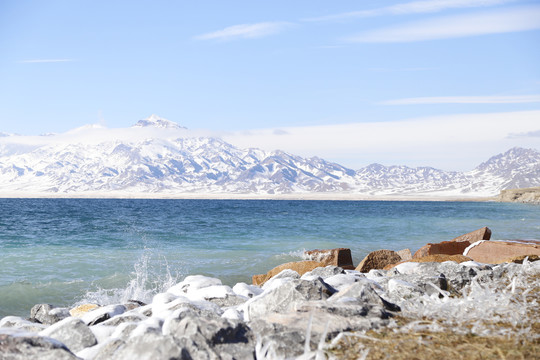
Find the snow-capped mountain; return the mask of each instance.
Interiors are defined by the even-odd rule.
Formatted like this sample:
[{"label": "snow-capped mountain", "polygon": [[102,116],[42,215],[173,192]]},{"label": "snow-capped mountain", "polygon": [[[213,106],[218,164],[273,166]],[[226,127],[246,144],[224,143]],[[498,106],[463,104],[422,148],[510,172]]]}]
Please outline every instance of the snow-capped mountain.
[{"label": "snow-capped mountain", "polygon": [[[0,193],[60,194],[109,193],[134,195],[148,193],[164,194],[207,193],[258,194],[319,193],[323,192],[373,195],[490,196],[498,194],[501,189],[540,186],[540,152],[532,149],[513,148],[503,154],[496,155],[470,172],[448,172],[428,167],[384,166],[375,163],[356,171],[318,158],[305,158],[280,151],[269,152],[257,149],[240,149],[218,138],[206,137],[188,137],[181,135],[185,127],[153,115],[124,130],[132,132],[123,138],[110,138],[93,135],[99,141],[51,141],[40,146],[13,149],[7,144],[0,144]],[[89,127],[76,130],[79,136],[104,129]],[[160,137],[144,136],[151,133],[147,129],[161,129]],[[53,140],[57,134],[46,137]]]}]

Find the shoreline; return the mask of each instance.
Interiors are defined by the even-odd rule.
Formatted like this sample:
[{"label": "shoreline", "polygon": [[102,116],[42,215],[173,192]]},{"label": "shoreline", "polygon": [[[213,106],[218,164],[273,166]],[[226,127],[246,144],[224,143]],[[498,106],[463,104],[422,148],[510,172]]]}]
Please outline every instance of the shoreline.
[{"label": "shoreline", "polygon": [[105,193],[91,192],[66,194],[34,193],[20,193],[14,192],[0,193],[0,199],[131,199],[150,200],[154,199],[159,200],[295,200],[318,201],[419,201],[442,202],[499,202],[498,196],[476,196],[472,197],[456,196],[410,195],[372,195],[340,193],[306,193],[284,194],[249,194],[227,193],[180,193],[176,194],[166,193],[131,193],[111,192]]}]

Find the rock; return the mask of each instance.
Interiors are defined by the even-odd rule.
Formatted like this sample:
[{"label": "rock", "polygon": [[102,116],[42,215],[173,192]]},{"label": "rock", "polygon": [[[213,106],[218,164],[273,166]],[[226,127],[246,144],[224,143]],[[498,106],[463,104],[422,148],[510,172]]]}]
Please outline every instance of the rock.
[{"label": "rock", "polygon": [[269,313],[277,312],[284,313],[291,311],[298,302],[308,300],[320,300],[328,298],[327,289],[319,280],[314,281],[300,280],[291,280],[278,287],[270,289],[255,297],[247,301],[240,309],[244,310],[244,315],[247,320],[254,319],[265,315]]},{"label": "rock", "polygon": [[271,270],[266,274],[260,275],[254,275],[252,278],[253,284],[260,286],[274,276],[287,269],[297,272],[300,276],[304,274],[309,271],[322,266],[321,262],[311,261],[301,261],[297,262],[291,262],[280,265],[276,267]]},{"label": "rock", "polygon": [[378,250],[370,253],[362,260],[355,270],[364,273],[368,272],[373,269],[382,269],[386,266],[390,264],[394,264],[402,261],[402,257],[395,252],[390,250]]},{"label": "rock", "polygon": [[406,262],[416,262],[420,263],[425,262],[434,262],[441,263],[447,261],[453,261],[459,263],[470,261],[472,260],[471,258],[463,255],[454,255],[438,254],[433,255],[429,255],[421,258],[414,259],[407,261],[402,261],[398,263],[394,264],[387,265],[383,270],[389,270],[393,268],[398,265],[402,264]]},{"label": "rock", "polygon": [[126,313],[119,315],[111,318],[100,323],[105,326],[112,326],[114,327],[124,323],[135,322],[139,322],[144,320],[148,318],[141,314],[133,313]]},{"label": "rock", "polygon": [[9,329],[0,329],[0,358],[3,360],[26,360],[30,359],[49,360],[79,360],[65,345],[58,341],[51,338],[40,336],[34,333],[29,333],[21,330]]},{"label": "rock", "polygon": [[397,251],[396,252],[401,258],[402,261],[411,260],[412,258],[412,254],[409,248]]},{"label": "rock", "polygon": [[23,330],[29,332],[38,332],[46,328],[46,325],[29,321],[15,316],[8,316],[0,319],[0,328],[11,328],[19,330]]},{"label": "rock", "polygon": [[206,287],[190,291],[187,295],[190,299],[200,300],[204,300],[209,301],[216,304],[221,307],[227,307],[236,306],[241,304],[248,300],[248,298],[237,294],[228,286],[224,285],[212,285]]},{"label": "rock", "polygon": [[345,274],[339,274],[332,276],[325,279],[324,280],[325,283],[329,285],[338,290],[340,290],[346,287],[355,282],[361,281],[362,277]]},{"label": "rock", "polygon": [[491,230],[486,227],[482,228],[455,238],[450,241],[445,241],[438,243],[429,243],[418,250],[413,256],[414,259],[432,255],[438,254],[455,255],[464,254],[464,250],[470,245],[478,241],[489,240],[491,236]]},{"label": "rock", "polygon": [[173,286],[166,291],[177,296],[182,296],[210,286],[219,286],[223,284],[220,279],[205,276],[201,275],[192,275],[186,277],[183,281]]},{"label": "rock", "polygon": [[249,285],[245,283],[241,282],[234,285],[233,289],[232,287],[233,292],[239,295],[249,298],[251,298],[258,295],[264,291],[259,287],[253,285]]},{"label": "rock", "polygon": [[[249,322],[249,326],[255,334],[257,338],[255,349],[257,359],[292,359],[301,356],[304,352],[304,347],[306,340],[306,329],[291,329],[277,322],[275,323],[264,321],[262,318]],[[316,348],[318,343],[317,335],[310,337],[310,348]]]},{"label": "rock", "polygon": [[325,267],[318,267],[304,274],[303,274],[301,278],[307,280],[314,280],[320,277],[323,279],[334,276],[335,275],[341,274],[345,274],[345,270],[342,268],[337,266],[329,265]]},{"label": "rock", "polygon": [[110,338],[105,341],[94,346],[95,347],[84,349],[76,355],[85,359],[100,360],[108,360],[112,359],[113,355],[117,349],[124,345],[125,345],[125,341],[120,339]]},{"label": "rock", "polygon": [[189,314],[181,319],[172,319],[164,329],[164,333],[178,339],[188,339],[192,342],[191,347],[196,346],[197,350],[194,354],[188,343],[188,351],[193,358],[200,358],[199,349],[204,348],[210,349],[209,354],[213,353],[218,354],[220,358],[250,359],[254,359],[253,342],[253,335],[251,329],[243,322],[220,318],[221,319],[206,319]]},{"label": "rock", "polygon": [[445,241],[438,243],[429,243],[420,248],[413,256],[413,260],[431,255],[441,254],[450,255],[461,255],[464,251],[470,244],[468,241]]},{"label": "rock", "polygon": [[66,345],[74,353],[91,346],[95,345],[97,341],[95,336],[87,325],[79,318],[69,317],[58,322],[50,326],[46,329],[40,332],[40,335],[50,337],[59,341]]},{"label": "rock", "polygon": [[108,306],[100,307],[86,313],[80,317],[83,322],[89,326],[95,325],[105,321],[117,315],[124,313],[126,308],[122,305],[110,305]]},{"label": "rock", "polygon": [[534,255],[540,256],[540,242],[536,241],[519,241],[490,241],[478,242],[470,246],[464,254],[465,255],[478,262],[490,264],[496,264],[504,262],[508,259],[519,256]]},{"label": "rock", "polygon": [[74,317],[81,317],[88,312],[98,308],[100,306],[96,304],[82,304],[70,310],[69,309],[69,314]]},{"label": "rock", "polygon": [[316,261],[321,263],[323,267],[330,265],[336,266],[340,267],[344,269],[354,269],[354,267],[351,254],[351,250],[347,248],[337,248],[331,249],[321,250],[317,249],[304,252],[304,257],[310,260]]},{"label": "rock", "polygon": [[[328,300],[330,302],[352,302],[373,307],[377,306],[388,311],[400,311],[401,309],[396,305],[382,298],[378,295],[372,282],[366,279],[366,280],[354,283],[345,288],[339,292],[331,296]],[[389,317],[389,314],[385,315]]]},{"label": "rock", "polygon": [[451,240],[451,241],[458,242],[463,242],[463,241],[471,243],[471,244],[478,241],[483,240],[490,240],[492,232],[491,231],[488,227],[484,227],[479,229],[463,235],[457,237]]},{"label": "rock", "polygon": [[30,312],[30,321],[36,321],[43,324],[50,325],[70,316],[68,310],[64,308],[56,308],[49,304],[38,304],[33,306]]},{"label": "rock", "polygon": [[119,346],[112,354],[111,359],[116,360],[138,359],[139,360],[168,360],[191,359],[185,348],[171,336],[152,334],[146,334],[148,335],[134,337]]}]

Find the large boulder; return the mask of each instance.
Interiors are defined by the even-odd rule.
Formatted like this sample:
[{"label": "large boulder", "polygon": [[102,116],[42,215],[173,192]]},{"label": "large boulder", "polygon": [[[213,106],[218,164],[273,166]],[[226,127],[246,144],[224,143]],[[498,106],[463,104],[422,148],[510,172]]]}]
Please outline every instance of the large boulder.
[{"label": "large boulder", "polygon": [[314,281],[300,280],[291,280],[271,289],[267,290],[260,295],[254,297],[241,306],[244,311],[244,315],[247,320],[258,318],[266,315],[270,313],[286,313],[292,311],[298,303],[308,300],[320,300],[327,299],[329,295],[328,290],[328,285],[323,283],[322,279]]},{"label": "large boulder", "polygon": [[364,273],[368,272],[373,269],[382,269],[386,266],[390,264],[394,264],[402,261],[401,256],[395,252],[391,250],[378,250],[370,253],[362,260],[355,270]]},{"label": "large boulder", "polygon": [[465,241],[466,242],[473,243],[482,240],[490,240],[492,232],[491,231],[488,227],[484,227],[479,229],[463,235],[457,237],[451,240],[451,241],[456,242],[461,242]]},{"label": "large boulder", "polygon": [[450,241],[445,241],[438,243],[429,243],[419,249],[413,256],[414,259],[421,258],[430,255],[440,254],[453,255],[463,254],[464,250],[473,243],[484,240],[489,240],[491,236],[491,230],[486,227],[482,228],[455,238]]},{"label": "large boulder", "polygon": [[318,267],[324,266],[320,262],[314,261],[300,261],[298,262],[291,262],[280,265],[270,270],[267,274],[257,275],[253,275],[252,280],[254,285],[262,286],[264,283],[274,276],[280,273],[284,270],[288,269],[297,272],[300,276]]},{"label": "large boulder", "polygon": [[70,316],[68,309],[64,308],[56,308],[49,304],[37,304],[32,307],[30,314],[30,320],[38,322],[43,324],[50,325]]},{"label": "large boulder", "polygon": [[304,252],[304,257],[321,263],[323,267],[330,265],[341,267],[341,268],[350,270],[354,269],[354,267],[352,259],[351,250],[347,248],[336,248],[334,249],[329,249],[321,250],[317,249]]},{"label": "large boulder", "polygon": [[469,257],[478,262],[490,264],[496,264],[504,262],[511,258],[523,255],[536,255],[540,256],[540,241],[535,241],[531,240],[527,241],[516,240],[514,241],[488,241],[478,242],[468,248],[464,255]]},{"label": "large boulder", "polygon": [[98,342],[95,336],[88,326],[79,318],[70,317],[60,321],[40,332],[40,335],[49,337],[58,340],[67,346],[71,351],[75,353],[87,347],[93,346]]},{"label": "large boulder", "polygon": [[25,360],[29,359],[52,360],[75,360],[79,359],[63,344],[53,339],[35,334],[13,329],[0,329],[0,358],[3,360]]}]

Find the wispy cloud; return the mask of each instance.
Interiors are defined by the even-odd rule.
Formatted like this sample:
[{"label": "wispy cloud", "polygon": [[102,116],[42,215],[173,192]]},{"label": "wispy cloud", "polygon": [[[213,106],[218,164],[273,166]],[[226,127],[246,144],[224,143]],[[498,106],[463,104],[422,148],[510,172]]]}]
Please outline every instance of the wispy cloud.
[{"label": "wispy cloud", "polygon": [[469,14],[435,18],[433,19],[406,24],[399,26],[380,29],[366,32],[344,39],[348,42],[377,43],[397,43],[421,41],[438,39],[457,38],[491,34],[515,32],[540,29],[540,6],[528,6]]},{"label": "wispy cloud", "polygon": [[428,0],[424,1],[416,1],[367,10],[348,12],[337,14],[318,17],[305,19],[302,20],[311,22],[344,20],[354,18],[359,18],[380,16],[389,15],[400,15],[426,13],[434,13],[450,9],[482,7],[498,5],[515,1],[516,0]]},{"label": "wispy cloud", "polygon": [[30,60],[23,60],[19,62],[22,63],[51,63],[68,62],[72,62],[75,60],[73,59],[32,59]]},{"label": "wispy cloud", "polygon": [[245,39],[250,39],[259,38],[275,34],[280,32],[291,25],[291,23],[285,22],[260,22],[262,23],[248,24],[243,24],[231,26],[217,31],[195,36],[195,40],[222,40]]},{"label": "wispy cloud", "polygon": [[432,104],[501,104],[524,103],[540,103],[540,95],[527,95],[505,96],[458,96],[436,97],[425,97],[407,98],[384,101],[377,103],[381,105],[409,105]]},{"label": "wispy cloud", "polygon": [[511,133],[507,138],[509,139],[522,138],[539,137],[540,139],[540,130],[537,130],[533,131],[518,133]]}]

